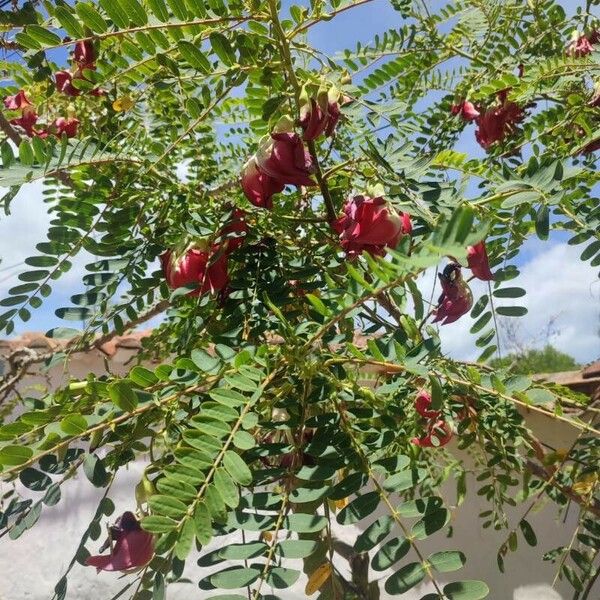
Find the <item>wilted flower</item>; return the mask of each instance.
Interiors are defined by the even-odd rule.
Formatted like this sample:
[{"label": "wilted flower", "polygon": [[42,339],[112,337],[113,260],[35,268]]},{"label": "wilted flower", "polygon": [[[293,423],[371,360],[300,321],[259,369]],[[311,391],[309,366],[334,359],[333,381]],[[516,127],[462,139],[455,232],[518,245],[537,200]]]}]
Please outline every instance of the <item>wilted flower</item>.
[{"label": "wilted flower", "polygon": [[494,276],[489,267],[489,261],[484,240],[474,245],[467,247],[467,256],[468,266],[475,277],[483,281],[490,281],[494,280]]},{"label": "wilted flower", "polygon": [[480,112],[476,108],[474,104],[469,101],[464,100],[458,104],[453,104],[451,108],[451,112],[454,116],[459,115],[466,121],[472,121],[480,116]]},{"label": "wilted flower", "polygon": [[432,420],[430,423],[426,434],[419,438],[416,437],[411,440],[412,443],[420,447],[430,447],[432,448],[444,446],[452,439],[452,431],[449,425],[446,421],[440,419],[438,420]]},{"label": "wilted flower", "polygon": [[436,410],[432,410],[429,408],[432,402],[430,394],[425,390],[420,390],[417,395],[415,402],[415,409],[418,414],[422,417],[429,419],[436,419],[440,416],[440,411]]},{"label": "wilted flower", "polygon": [[192,284],[198,284],[197,288],[189,292],[188,296],[198,296],[207,292],[215,293],[222,290],[229,282],[227,267],[227,253],[220,251],[218,245],[209,250],[207,244],[192,243],[181,253],[169,249],[161,255],[160,260],[167,283],[170,288],[175,289]]},{"label": "wilted flower", "polygon": [[125,512],[110,529],[110,539],[101,547],[100,553],[113,544],[110,554],[91,556],[86,560],[86,565],[96,567],[97,571],[127,571],[145,566],[152,558],[154,554],[154,540],[152,534],[141,529],[140,525],[133,512]]},{"label": "wilted flower", "polygon": [[260,146],[255,156],[256,164],[259,171],[274,179],[280,184],[290,184],[298,186],[316,186],[310,175],[314,172],[314,166],[312,158],[305,148],[298,134],[285,131],[279,131],[271,134]]},{"label": "wilted flower", "polygon": [[255,206],[271,210],[273,205],[272,200],[273,195],[280,192],[284,189],[285,185],[262,172],[258,167],[253,156],[244,167],[242,172],[241,183],[244,193],[250,202]]},{"label": "wilted flower", "polygon": [[372,255],[384,256],[386,247],[395,248],[401,236],[410,233],[412,226],[409,215],[400,217],[394,208],[389,205],[383,197],[372,198],[360,195],[349,199],[344,208],[344,214],[332,223],[332,227],[340,234],[340,243],[349,256],[355,256],[365,250]]},{"label": "wilted flower", "polygon": [[457,320],[471,309],[473,302],[473,298],[470,288],[461,276],[461,269],[459,265],[455,263],[451,263],[444,269],[443,273],[438,275],[442,288],[442,293],[439,298],[433,322],[441,322],[442,325],[451,323]]}]

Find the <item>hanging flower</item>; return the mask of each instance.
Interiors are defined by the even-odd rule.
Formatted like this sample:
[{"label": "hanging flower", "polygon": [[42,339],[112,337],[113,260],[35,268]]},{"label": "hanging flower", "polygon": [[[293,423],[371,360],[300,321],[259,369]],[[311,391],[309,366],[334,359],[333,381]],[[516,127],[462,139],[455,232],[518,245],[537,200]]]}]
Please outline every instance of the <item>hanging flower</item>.
[{"label": "hanging flower", "polygon": [[73,76],[70,71],[62,70],[55,73],[55,82],[57,90],[69,96],[74,97],[78,97],[81,93],[81,91],[73,86]]},{"label": "hanging flower", "polygon": [[360,195],[349,199],[344,208],[344,214],[332,223],[332,227],[340,234],[340,241],[343,248],[351,257],[358,256],[364,249],[372,255],[384,256],[386,247],[395,248],[402,234],[409,234],[412,229],[409,216],[401,218],[395,210],[386,201],[383,197],[372,198]]},{"label": "hanging flower", "polygon": [[460,266],[455,263],[451,263],[444,269],[443,273],[438,275],[442,288],[442,293],[439,298],[433,322],[439,322],[443,325],[451,323],[457,320],[471,309],[473,302],[473,297],[470,289],[466,282],[462,278]]},{"label": "hanging flower", "polygon": [[467,247],[467,256],[468,266],[475,277],[483,281],[490,281],[494,280],[494,276],[489,267],[489,261],[484,240],[474,245]]},{"label": "hanging flower", "polygon": [[428,447],[432,448],[441,447],[449,443],[452,437],[452,431],[449,425],[446,421],[441,419],[437,420],[432,420],[425,435],[419,438],[415,437],[410,442],[420,447]]},{"label": "hanging flower", "polygon": [[432,410],[429,408],[432,402],[430,394],[425,390],[420,390],[417,395],[415,402],[415,409],[418,414],[422,417],[428,419],[436,419],[441,415],[440,411],[436,410]]},{"label": "hanging flower", "polygon": [[525,115],[524,110],[514,102],[507,100],[508,90],[503,90],[497,94],[500,104],[489,108],[481,113],[475,120],[477,127],[475,134],[476,140],[483,148],[488,149],[492,144],[502,141],[506,136],[514,131],[516,125],[522,121]]},{"label": "hanging flower", "polygon": [[464,100],[458,104],[453,104],[451,108],[451,114],[456,116],[459,115],[466,121],[472,121],[476,119],[480,116],[480,112],[476,108],[474,104],[469,101]]},{"label": "hanging flower", "polygon": [[96,66],[95,64],[96,58],[94,46],[92,40],[84,40],[76,42],[73,54],[73,59],[78,65],[82,69],[86,68],[91,70],[95,70]]},{"label": "hanging flower", "polygon": [[188,246],[182,254],[173,250],[168,250],[160,256],[160,260],[167,283],[170,288],[175,289],[192,284],[198,284],[197,288],[190,291],[188,296],[198,296],[207,292],[214,293],[221,291],[226,287],[229,281],[227,266],[227,253],[222,251],[215,245],[210,251],[206,243],[193,243]]},{"label": "hanging flower", "polygon": [[140,525],[133,512],[125,512],[110,529],[110,539],[99,551],[103,551],[112,544],[111,554],[91,556],[86,560],[86,565],[96,567],[97,571],[126,571],[142,567],[149,563],[154,554],[154,539],[152,534],[141,529]]},{"label": "hanging flower", "polygon": [[262,172],[258,167],[253,156],[246,164],[242,172],[241,184],[245,195],[254,206],[271,210],[273,205],[272,200],[273,195],[280,192],[284,189],[285,185]]},{"label": "hanging flower", "polygon": [[343,103],[344,98],[336,88],[332,87],[329,91],[320,90],[316,97],[309,97],[307,90],[303,88],[300,100],[301,103],[299,124],[303,130],[303,138],[306,142],[314,140],[323,134],[329,137],[333,135],[341,114],[339,103],[341,98]]},{"label": "hanging flower", "polygon": [[79,120],[73,117],[66,118],[62,117],[59,117],[52,123],[51,127],[55,132],[57,137],[59,137],[64,133],[70,138],[75,137],[77,134],[79,124]]},{"label": "hanging flower", "polygon": [[313,186],[317,184],[310,178],[314,170],[312,158],[305,148],[298,134],[285,131],[279,131],[271,134],[259,148],[255,156],[256,164],[259,171],[274,179],[280,184],[290,184],[298,186]]}]

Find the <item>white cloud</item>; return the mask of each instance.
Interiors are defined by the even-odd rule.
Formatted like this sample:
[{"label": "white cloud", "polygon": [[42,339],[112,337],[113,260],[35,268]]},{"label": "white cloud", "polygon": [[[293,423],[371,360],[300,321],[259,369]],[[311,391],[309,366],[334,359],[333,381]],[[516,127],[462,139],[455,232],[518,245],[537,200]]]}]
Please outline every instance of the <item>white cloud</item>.
[{"label": "white cloud", "polygon": [[[528,347],[539,347],[549,342],[559,349],[571,355],[584,364],[600,357],[600,283],[597,270],[579,259],[583,247],[574,247],[561,243],[537,247],[535,256],[520,266],[520,276],[504,285],[523,287],[528,294],[523,298],[495,300],[495,306],[519,305],[527,307],[529,312],[525,317],[509,320],[517,324],[519,339]],[[481,351],[475,347],[476,336],[468,332],[474,321],[467,315],[455,323],[439,327],[443,352],[458,359],[470,360],[475,359]],[[435,273],[429,270],[419,281],[419,287],[427,299],[430,295]],[[479,280],[470,283],[475,299],[487,291],[487,285]],[[554,322],[549,340],[546,333],[550,321]],[[439,284],[433,297],[435,303],[440,291]],[[504,347],[504,354],[509,349]]]}]

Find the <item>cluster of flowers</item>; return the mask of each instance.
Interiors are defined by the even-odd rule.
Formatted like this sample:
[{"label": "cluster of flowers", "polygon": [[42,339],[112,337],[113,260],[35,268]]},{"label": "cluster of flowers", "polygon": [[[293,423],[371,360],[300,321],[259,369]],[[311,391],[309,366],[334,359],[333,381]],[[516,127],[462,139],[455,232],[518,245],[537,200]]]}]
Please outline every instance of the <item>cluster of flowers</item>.
[{"label": "cluster of flowers", "polygon": [[[73,71],[62,70],[55,72],[55,82],[57,90],[69,96],[74,97],[79,96],[82,92],[73,85],[73,80],[90,81],[85,75],[85,70],[96,71],[96,55],[94,46],[92,40],[83,40],[76,43],[74,48],[73,57]],[[93,96],[100,96],[104,95],[104,91],[100,89],[93,89],[88,93]]]},{"label": "cluster of flowers", "polygon": [[593,46],[599,44],[600,44],[600,31],[594,30],[586,34],[581,34],[577,33],[575,39],[571,42],[567,48],[567,55],[575,57],[582,57],[591,54],[594,50]]},{"label": "cluster of flowers", "polygon": [[441,417],[441,411],[431,409],[430,406],[432,401],[429,393],[422,389],[417,395],[415,402],[415,411],[424,419],[426,419],[425,433],[420,437],[416,437],[411,440],[412,443],[420,447],[440,447],[445,445],[452,439],[452,431],[449,424]]},{"label": "cluster of flowers", "polygon": [[58,117],[49,125],[38,128],[36,126],[38,122],[38,114],[34,106],[27,97],[24,90],[20,90],[17,94],[4,98],[4,105],[8,110],[21,111],[21,116],[10,119],[10,123],[19,127],[30,137],[36,137],[45,138],[51,135],[55,135],[59,137],[64,133],[70,138],[76,136],[79,123],[79,120],[73,117]]}]

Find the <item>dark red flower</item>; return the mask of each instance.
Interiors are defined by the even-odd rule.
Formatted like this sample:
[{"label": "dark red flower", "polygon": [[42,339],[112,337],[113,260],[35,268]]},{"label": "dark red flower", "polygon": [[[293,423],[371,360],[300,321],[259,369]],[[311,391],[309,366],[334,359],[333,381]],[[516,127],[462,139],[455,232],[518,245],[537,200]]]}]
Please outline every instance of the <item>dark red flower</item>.
[{"label": "dark red flower", "polygon": [[230,221],[224,226],[220,233],[221,243],[224,247],[226,252],[229,253],[234,251],[243,245],[248,231],[248,226],[245,219],[245,212],[240,209],[235,208],[232,212]]},{"label": "dark red flower", "polygon": [[449,425],[446,421],[440,419],[438,420],[431,420],[426,434],[419,438],[416,437],[411,440],[412,443],[420,447],[429,447],[433,448],[437,447],[441,447],[449,443],[452,437],[452,431]]},{"label": "dark red flower", "polygon": [[262,172],[258,167],[253,156],[246,164],[242,172],[241,183],[244,193],[250,202],[257,207],[264,208],[271,210],[273,205],[272,200],[273,195],[280,192],[284,189],[285,185]]},{"label": "dark red flower", "polygon": [[81,91],[72,85],[73,77],[72,73],[66,70],[62,70],[55,73],[55,81],[57,90],[67,95],[72,97],[76,97],[80,95]]},{"label": "dark red flower", "polygon": [[411,218],[409,213],[403,212],[402,215],[402,234],[407,235],[412,235],[413,228]]},{"label": "dark red flower", "polygon": [[451,263],[444,269],[443,273],[438,275],[442,288],[442,293],[439,298],[433,322],[441,322],[442,325],[451,323],[457,320],[471,309],[473,302],[473,298],[470,288],[461,276],[461,269],[459,265],[455,263]]},{"label": "dark red flower", "polygon": [[226,287],[229,281],[227,266],[227,253],[220,251],[218,245],[209,250],[206,245],[192,244],[182,254],[169,249],[161,255],[160,260],[167,283],[170,288],[175,289],[192,284],[198,284],[197,288],[189,292],[188,296],[198,296],[207,292],[215,293],[220,291]]},{"label": "dark red flower", "polygon": [[332,223],[332,227],[340,234],[340,243],[349,256],[353,257],[365,250],[371,254],[384,256],[386,247],[395,248],[402,234],[409,232],[403,230],[403,224],[406,225],[406,221],[389,205],[383,197],[372,198],[360,195],[348,200],[344,208],[344,214]]},{"label": "dark red flower", "polygon": [[480,112],[476,108],[474,104],[469,101],[465,100],[458,104],[453,104],[451,108],[451,112],[454,116],[459,115],[466,121],[472,121],[480,116]]},{"label": "dark red flower", "polygon": [[37,122],[38,118],[36,110],[30,104],[23,106],[21,116],[22,117],[10,119],[10,124],[20,126],[30,137],[36,136],[38,133],[34,128]]},{"label": "dark red flower", "polygon": [[94,46],[92,40],[83,40],[77,42],[75,45],[73,55],[73,60],[78,64],[81,69],[85,68],[93,70],[95,69],[95,64],[96,56]]},{"label": "dark red flower", "polygon": [[507,100],[508,90],[503,90],[497,94],[501,105],[488,108],[475,119],[477,126],[475,134],[476,139],[481,146],[486,149],[495,143],[501,141],[510,133],[514,130],[516,125],[522,121],[525,115],[524,110],[514,102]]},{"label": "dark red flower", "polygon": [[594,152],[600,149],[600,138],[599,138],[595,140],[594,140],[586,145],[581,149],[581,154],[589,154]]},{"label": "dark red flower", "polygon": [[323,107],[317,99],[311,98],[303,108],[300,113],[300,125],[303,130],[303,140],[308,141],[313,140],[320,136],[327,128],[329,119],[327,103]]},{"label": "dark red flower", "polygon": [[86,565],[96,567],[97,571],[125,571],[142,567],[149,563],[154,554],[154,539],[152,534],[141,529],[140,525],[134,514],[126,511],[110,529],[110,540],[99,550],[104,551],[109,545],[113,544],[110,554],[91,556],[86,560]]},{"label": "dark red flower", "polygon": [[425,390],[420,390],[417,395],[415,402],[415,409],[418,414],[423,417],[427,419],[436,419],[440,416],[440,411],[434,410],[429,409],[432,400],[430,394]]},{"label": "dark red flower", "polygon": [[24,90],[20,90],[18,93],[12,96],[8,96],[4,98],[4,105],[7,109],[12,110],[17,110],[32,106],[31,102],[27,98]]},{"label": "dark red flower", "polygon": [[474,245],[467,247],[467,256],[468,266],[475,277],[483,281],[490,281],[494,280],[494,276],[489,267],[489,261],[484,240]]},{"label": "dark red flower", "polygon": [[72,117],[68,118],[60,117],[53,122],[51,127],[53,127],[58,138],[64,133],[70,138],[75,137],[77,133],[79,123],[78,119]]},{"label": "dark red flower", "polygon": [[270,138],[262,144],[255,156],[256,164],[259,171],[274,179],[280,184],[290,184],[298,186],[313,186],[317,184],[311,179],[311,175],[314,171],[314,166],[312,158],[305,148],[303,143],[298,134],[290,132],[277,132],[271,134]]}]

